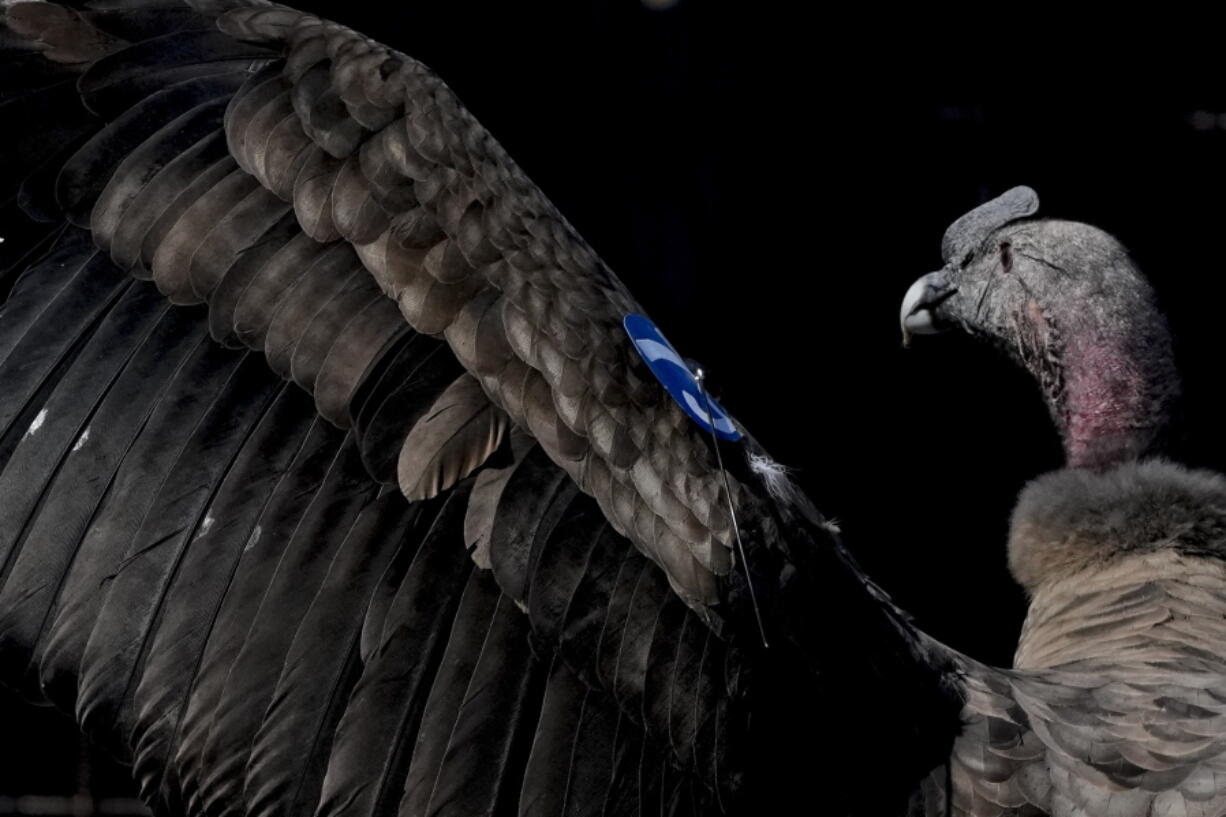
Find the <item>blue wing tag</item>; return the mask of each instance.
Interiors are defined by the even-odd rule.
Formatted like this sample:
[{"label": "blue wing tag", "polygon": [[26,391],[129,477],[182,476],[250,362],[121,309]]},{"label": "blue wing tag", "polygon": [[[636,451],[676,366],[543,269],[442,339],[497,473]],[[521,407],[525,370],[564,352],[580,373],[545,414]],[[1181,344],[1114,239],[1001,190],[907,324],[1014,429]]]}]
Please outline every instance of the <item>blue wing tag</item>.
[{"label": "blue wing tag", "polygon": [[[647,317],[636,314],[627,314],[623,321],[624,327],[638,352],[667,391],[689,416],[705,430],[714,432],[720,438],[732,441],[738,440],[743,436],[731,418],[715,400],[707,395],[705,399],[697,380],[684,361],[659,330]],[[709,400],[710,413],[706,408]]]}]

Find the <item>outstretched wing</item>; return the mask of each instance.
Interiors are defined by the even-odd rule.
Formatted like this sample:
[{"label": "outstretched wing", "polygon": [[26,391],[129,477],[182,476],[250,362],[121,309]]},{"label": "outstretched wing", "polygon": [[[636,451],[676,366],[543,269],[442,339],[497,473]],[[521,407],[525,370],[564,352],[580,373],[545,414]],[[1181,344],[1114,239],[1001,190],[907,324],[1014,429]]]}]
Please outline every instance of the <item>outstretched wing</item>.
[{"label": "outstretched wing", "polygon": [[[656,383],[622,331],[622,318],[642,308],[438,78],[419,63],[345,28],[279,5],[96,0],[81,8],[27,2],[8,8],[2,116],[29,126],[4,130],[1,204],[7,224],[27,214],[40,223],[4,245],[0,331],[0,681],[74,714],[88,732],[133,762],[145,799],[162,813],[607,813],[708,811],[786,797],[763,780],[804,786],[821,760],[817,800],[870,813],[946,755],[959,703],[952,655],[928,643],[858,570],[809,504],[729,448],[725,481],[711,440]],[[746,574],[752,573],[772,651],[762,650]],[[780,742],[810,728],[816,745],[801,755]],[[887,769],[866,762],[885,739],[895,754]],[[734,507],[749,565],[734,557]]]}]

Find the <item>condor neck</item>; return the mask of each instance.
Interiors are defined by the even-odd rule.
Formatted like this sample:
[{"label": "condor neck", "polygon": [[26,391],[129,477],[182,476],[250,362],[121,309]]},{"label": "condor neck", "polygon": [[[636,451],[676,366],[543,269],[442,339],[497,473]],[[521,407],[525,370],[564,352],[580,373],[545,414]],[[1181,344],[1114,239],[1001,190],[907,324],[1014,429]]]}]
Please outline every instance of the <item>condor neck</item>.
[{"label": "condor neck", "polygon": [[1157,333],[1146,333],[1147,337],[1114,338],[1110,336],[1088,334],[1072,340],[1063,351],[1062,394],[1049,397],[1049,404],[1061,429],[1067,466],[1101,471],[1128,461],[1163,453],[1170,419],[1179,391],[1178,379],[1173,366],[1169,339],[1163,325]]}]

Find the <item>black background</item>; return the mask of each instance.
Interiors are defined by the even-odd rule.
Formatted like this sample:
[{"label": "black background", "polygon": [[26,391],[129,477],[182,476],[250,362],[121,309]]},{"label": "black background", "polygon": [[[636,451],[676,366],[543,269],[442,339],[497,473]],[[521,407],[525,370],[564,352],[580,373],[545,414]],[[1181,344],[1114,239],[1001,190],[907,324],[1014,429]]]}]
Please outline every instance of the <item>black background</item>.
[{"label": "black background", "polygon": [[[683,0],[660,10],[634,0],[484,3],[450,0],[407,4],[316,3],[312,6],[434,66],[618,273],[679,349],[711,370],[723,402],[800,481],[823,512],[838,519],[863,566],[933,635],[983,661],[1008,664],[1025,606],[1005,567],[1004,540],[1013,499],[1027,479],[1061,464],[1059,446],[1033,384],[996,355],[956,336],[924,340],[904,352],[897,328],[897,307],[909,282],[940,264],[938,244],[945,225],[967,209],[1017,183],[1037,188],[1044,214],[1087,221],[1118,235],[1150,276],[1173,326],[1188,399],[1181,460],[1226,470],[1220,351],[1226,347],[1226,278],[1226,100],[1226,47],[1206,20],[1085,19],[1039,10],[902,18],[876,8],[849,17],[815,16],[815,7]],[[58,747],[56,759],[30,749],[29,741],[0,740],[0,792],[61,791],[78,777],[64,728],[5,709],[0,717],[33,742]]]}]

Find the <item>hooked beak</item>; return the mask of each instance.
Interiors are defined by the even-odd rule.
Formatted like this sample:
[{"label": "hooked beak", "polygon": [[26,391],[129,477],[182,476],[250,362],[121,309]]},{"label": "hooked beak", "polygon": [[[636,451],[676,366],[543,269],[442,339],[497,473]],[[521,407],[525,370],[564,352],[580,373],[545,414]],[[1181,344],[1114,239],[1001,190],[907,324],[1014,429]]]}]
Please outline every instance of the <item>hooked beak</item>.
[{"label": "hooked beak", "polygon": [[909,345],[911,335],[937,334],[943,329],[933,312],[937,306],[956,292],[958,288],[951,286],[943,270],[927,274],[914,282],[905,293],[900,312],[900,320],[904,346]]}]

